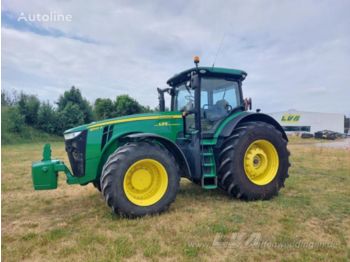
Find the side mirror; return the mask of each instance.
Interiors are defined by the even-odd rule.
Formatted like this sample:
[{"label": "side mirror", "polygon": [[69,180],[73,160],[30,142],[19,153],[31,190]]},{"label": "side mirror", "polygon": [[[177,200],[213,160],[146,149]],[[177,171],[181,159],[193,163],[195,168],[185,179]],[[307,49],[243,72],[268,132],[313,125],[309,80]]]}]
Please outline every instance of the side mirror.
[{"label": "side mirror", "polygon": [[159,110],[160,112],[164,112],[165,110],[165,102],[164,93],[167,92],[172,95],[172,90],[169,88],[167,88],[163,89],[157,88],[158,93],[159,105]]},{"label": "side mirror", "polygon": [[246,111],[248,110],[252,110],[252,99],[250,98],[245,98],[244,101],[244,106]]},{"label": "side mirror", "polygon": [[157,89],[158,93],[159,105],[159,110],[160,112],[164,112],[165,110],[165,104],[164,93],[162,89],[158,88]]}]

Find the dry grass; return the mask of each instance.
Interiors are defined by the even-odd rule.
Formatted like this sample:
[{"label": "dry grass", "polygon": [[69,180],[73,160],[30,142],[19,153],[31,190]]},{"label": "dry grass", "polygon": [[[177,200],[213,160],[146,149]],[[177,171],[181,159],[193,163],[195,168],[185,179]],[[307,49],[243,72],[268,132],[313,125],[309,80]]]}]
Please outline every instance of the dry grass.
[{"label": "dry grass", "polygon": [[[309,141],[307,145],[301,145],[299,140],[294,138],[290,146],[292,167],[285,187],[277,198],[270,201],[245,202],[229,198],[221,190],[206,191],[183,179],[176,201],[167,212],[162,215],[133,220],[122,219],[111,214],[99,193],[90,185],[84,187],[66,185],[62,176],[58,190],[51,191],[34,191],[31,184],[30,169],[31,161],[41,158],[42,144],[32,144],[2,147],[2,261],[64,261],[167,260],[171,261],[184,260],[253,261],[257,260],[286,261],[302,260],[307,261],[325,261],[334,260],[345,261],[350,259],[350,151],[314,147]],[[62,143],[53,143],[53,156],[67,160]],[[219,244],[213,244],[215,236],[219,236]],[[233,234],[237,238],[229,241]]]}]

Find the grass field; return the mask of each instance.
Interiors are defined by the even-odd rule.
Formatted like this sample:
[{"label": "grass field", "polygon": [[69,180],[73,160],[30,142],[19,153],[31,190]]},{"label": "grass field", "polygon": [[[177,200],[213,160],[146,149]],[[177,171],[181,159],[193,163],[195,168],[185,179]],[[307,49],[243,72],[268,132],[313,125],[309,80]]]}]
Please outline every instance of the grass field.
[{"label": "grass field", "polygon": [[63,137],[58,136],[46,133],[42,131],[27,125],[25,125],[20,133],[15,133],[6,129],[6,123],[2,124],[1,137],[1,141],[2,145],[11,145],[20,144],[27,143],[25,144],[34,143],[42,143],[42,141],[49,142],[55,142],[62,141]]},{"label": "grass field", "polygon": [[[292,166],[290,170],[290,176],[279,196],[270,201],[245,202],[230,198],[220,190],[206,191],[185,180],[181,181],[181,187],[176,200],[168,212],[161,215],[132,220],[122,219],[111,214],[100,194],[90,185],[84,187],[66,185],[62,175],[57,191],[34,191],[31,182],[30,169],[31,161],[41,159],[42,144],[27,144],[2,147],[2,261],[108,261],[129,260],[172,261],[187,260],[246,261],[266,260],[275,261],[346,261],[350,260],[350,150],[314,147],[311,142],[304,144],[294,138],[289,146]],[[64,160],[68,163],[63,143],[52,143],[53,155]]]}]

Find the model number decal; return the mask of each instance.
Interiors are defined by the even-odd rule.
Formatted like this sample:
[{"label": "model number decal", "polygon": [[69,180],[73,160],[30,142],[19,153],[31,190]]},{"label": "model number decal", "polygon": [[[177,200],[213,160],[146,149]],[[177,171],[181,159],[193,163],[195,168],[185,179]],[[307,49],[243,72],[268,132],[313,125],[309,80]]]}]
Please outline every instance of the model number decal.
[{"label": "model number decal", "polygon": [[154,125],[154,126],[159,127],[174,126],[179,126],[180,124],[179,123],[175,123],[163,122],[159,122],[159,123]]}]

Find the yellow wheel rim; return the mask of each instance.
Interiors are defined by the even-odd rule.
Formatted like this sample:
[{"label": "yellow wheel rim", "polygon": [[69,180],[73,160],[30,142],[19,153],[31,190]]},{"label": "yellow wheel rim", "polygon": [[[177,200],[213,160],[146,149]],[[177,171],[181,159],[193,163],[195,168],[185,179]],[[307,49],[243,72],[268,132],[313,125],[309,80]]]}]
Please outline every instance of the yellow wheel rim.
[{"label": "yellow wheel rim", "polygon": [[164,166],[159,162],[155,160],[151,159],[143,159],[136,162],[130,166],[125,175],[123,185],[124,191],[129,201],[136,205],[141,206],[149,206],[154,204],[160,200],[164,195],[167,189],[168,185],[168,177],[167,172]]},{"label": "yellow wheel rim", "polygon": [[276,177],[279,166],[279,157],[276,149],[273,144],[266,140],[257,140],[250,144],[245,153],[244,160],[244,169],[247,176],[250,181],[257,185],[265,185],[269,183]]}]

